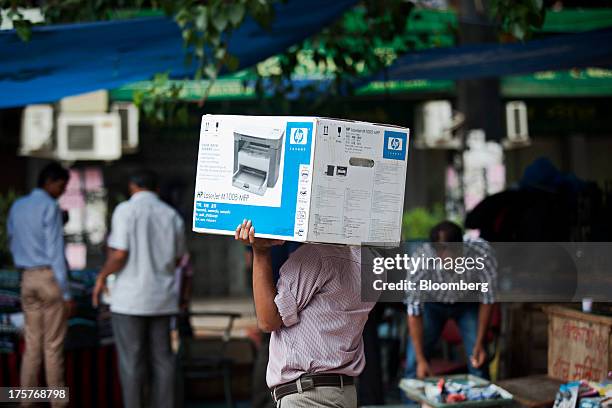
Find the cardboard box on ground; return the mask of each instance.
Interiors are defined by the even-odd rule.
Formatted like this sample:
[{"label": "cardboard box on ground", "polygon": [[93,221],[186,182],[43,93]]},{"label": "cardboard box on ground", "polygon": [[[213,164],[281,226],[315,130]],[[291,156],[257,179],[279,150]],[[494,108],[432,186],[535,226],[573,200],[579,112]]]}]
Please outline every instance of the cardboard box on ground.
[{"label": "cardboard box on ground", "polygon": [[246,219],[253,220],[257,236],[294,241],[354,245],[365,243],[396,243],[400,241],[409,136],[409,129],[394,126],[327,118],[311,117],[204,115],[202,119],[195,187],[193,227],[194,232],[233,235],[239,223]]},{"label": "cardboard box on ground", "polygon": [[548,375],[552,378],[564,381],[589,380],[594,381],[602,381],[607,378],[608,374],[612,369],[612,317],[583,312],[567,307],[555,305],[551,305],[543,308],[549,317]]}]

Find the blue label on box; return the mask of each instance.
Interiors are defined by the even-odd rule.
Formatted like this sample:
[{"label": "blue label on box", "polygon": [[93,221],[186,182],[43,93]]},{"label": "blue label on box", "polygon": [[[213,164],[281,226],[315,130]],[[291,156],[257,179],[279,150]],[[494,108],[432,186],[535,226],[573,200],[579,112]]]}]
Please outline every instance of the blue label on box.
[{"label": "blue label on box", "polygon": [[407,142],[407,134],[402,132],[392,131],[385,131],[384,136],[383,157],[387,159],[404,160],[406,156]]},{"label": "blue label on box", "polygon": [[[212,201],[200,200],[196,197],[194,220],[194,227],[229,231],[234,231],[244,219],[252,219],[257,233],[289,237],[293,237],[294,233],[296,204],[300,165],[310,164],[313,133],[313,122],[288,122],[286,126],[284,145],[284,155],[281,203],[279,207],[258,206],[241,204],[221,203]],[[242,194],[238,192],[234,194]]]}]

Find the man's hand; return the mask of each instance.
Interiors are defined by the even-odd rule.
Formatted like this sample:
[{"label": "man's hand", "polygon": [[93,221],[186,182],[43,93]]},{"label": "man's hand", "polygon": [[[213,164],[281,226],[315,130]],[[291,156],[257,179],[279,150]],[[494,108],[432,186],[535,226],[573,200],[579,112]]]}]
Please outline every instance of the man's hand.
[{"label": "man's hand", "polygon": [[95,308],[97,308],[99,304],[100,296],[104,293],[108,293],[108,290],[106,286],[106,279],[99,276],[96,280],[92,295],[92,303]]},{"label": "man's hand", "polygon": [[470,357],[470,364],[475,368],[479,368],[484,365],[487,357],[486,351],[483,345],[485,344],[485,339],[489,325],[493,309],[493,304],[479,304],[478,321],[478,327],[476,340],[474,348]]},{"label": "man's hand", "polygon": [[482,345],[482,344],[478,343],[474,348],[470,357],[470,362],[473,368],[480,368],[485,363],[487,356],[487,355],[486,351]]},{"label": "man's hand", "polygon": [[416,357],[416,372],[417,378],[424,378],[432,375],[432,373],[427,360],[423,344],[424,331],[423,324],[423,318],[419,315],[408,315],[408,327],[410,336]]},{"label": "man's hand", "polygon": [[426,360],[422,360],[417,362],[416,371],[416,375],[418,379],[422,379],[427,377],[432,376],[432,373],[428,363]]},{"label": "man's hand", "polygon": [[252,246],[254,252],[257,251],[267,251],[271,246],[281,245],[285,242],[283,240],[269,239],[259,238],[255,238],[255,230],[252,224],[251,220],[244,219],[242,223],[237,226],[235,233],[235,239]]},{"label": "man's hand", "polygon": [[100,298],[103,293],[108,293],[106,285],[106,278],[111,275],[123,269],[127,261],[129,254],[128,250],[108,248],[107,259],[105,263],[98,274],[92,295],[92,303],[94,307],[98,307]]}]

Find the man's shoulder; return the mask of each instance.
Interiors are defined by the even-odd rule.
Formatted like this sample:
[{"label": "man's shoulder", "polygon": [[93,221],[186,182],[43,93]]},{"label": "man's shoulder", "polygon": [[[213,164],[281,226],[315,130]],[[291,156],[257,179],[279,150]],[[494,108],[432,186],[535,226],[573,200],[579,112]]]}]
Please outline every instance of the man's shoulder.
[{"label": "man's shoulder", "polygon": [[353,261],[357,264],[359,263],[359,257],[354,254],[349,247],[341,247],[324,244],[320,244],[304,243],[296,250],[290,254],[289,259],[285,262],[281,268],[281,275],[291,272],[294,273],[306,270],[310,272],[319,271],[317,272],[336,270],[339,264],[348,265]]},{"label": "man's shoulder", "polygon": [[174,219],[176,221],[182,221],[182,218],[179,212],[173,207],[161,199],[157,197],[156,196],[155,204],[156,208],[161,212],[167,217],[170,219]]},{"label": "man's shoulder", "polygon": [[479,253],[488,253],[492,252],[491,244],[487,241],[479,237],[465,237],[464,240],[464,244],[467,250]]},{"label": "man's shoulder", "polygon": [[464,244],[476,247],[490,247],[490,243],[486,240],[482,238],[478,237],[464,237]]},{"label": "man's shoulder", "polygon": [[409,246],[408,252],[414,257],[435,257],[437,256],[436,252],[434,248],[430,242],[423,241],[423,242],[414,243],[414,247],[413,245],[411,249]]},{"label": "man's shoulder", "polygon": [[157,219],[178,219],[182,220],[180,214],[172,207],[157,197],[153,197],[152,199],[142,200],[133,200],[131,199],[118,204],[114,211],[119,217],[124,217],[136,213],[143,213],[149,216],[155,217]]},{"label": "man's shoulder", "polygon": [[28,209],[29,212],[33,205],[40,209],[53,208],[59,207],[57,201],[43,195],[35,195],[31,193],[30,194],[22,196],[16,199],[13,203],[11,207],[11,213],[29,208]]},{"label": "man's shoulder", "polygon": [[24,198],[26,197],[20,197],[13,202],[9,210],[8,217],[9,222],[13,222],[16,216],[17,217],[18,217],[22,207],[24,203]]},{"label": "man's shoulder", "polygon": [[132,204],[129,199],[120,203],[115,207],[114,212],[116,214],[124,214],[130,211],[132,207]]},{"label": "man's shoulder", "polygon": [[28,203],[31,199],[30,195],[25,195],[27,196],[22,196],[16,199],[11,206],[12,211],[20,209],[22,207]]},{"label": "man's shoulder", "polygon": [[294,263],[315,263],[320,262],[326,253],[325,248],[320,248],[324,245],[305,243],[298,248],[289,255],[289,260]]}]

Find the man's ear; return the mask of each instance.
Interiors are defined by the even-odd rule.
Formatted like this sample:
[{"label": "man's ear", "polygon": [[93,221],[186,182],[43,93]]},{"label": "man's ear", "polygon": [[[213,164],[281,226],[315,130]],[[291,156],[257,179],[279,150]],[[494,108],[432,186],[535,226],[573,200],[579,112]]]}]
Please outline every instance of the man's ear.
[{"label": "man's ear", "polygon": [[135,193],[138,188],[138,186],[132,182],[128,182],[128,188],[130,195]]}]

